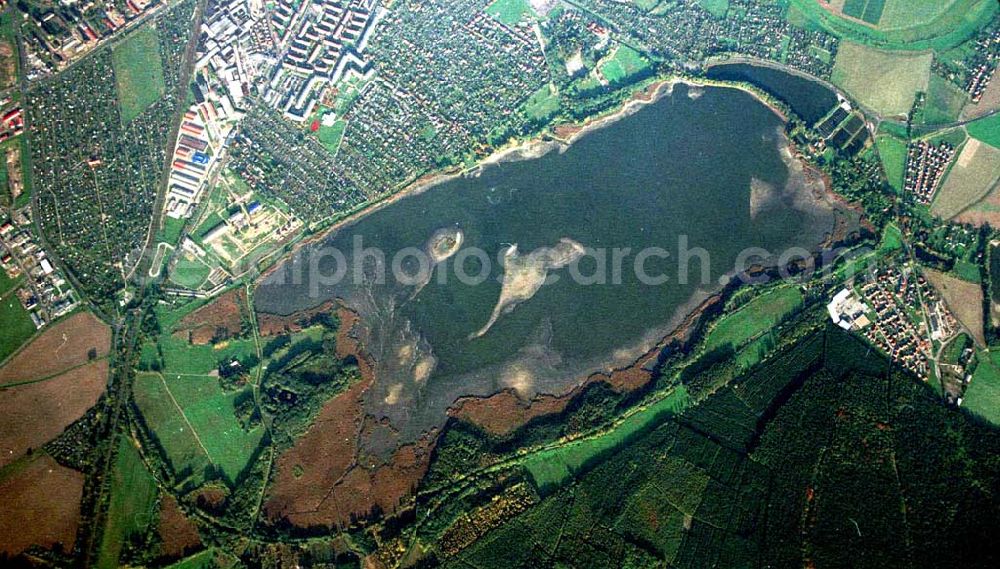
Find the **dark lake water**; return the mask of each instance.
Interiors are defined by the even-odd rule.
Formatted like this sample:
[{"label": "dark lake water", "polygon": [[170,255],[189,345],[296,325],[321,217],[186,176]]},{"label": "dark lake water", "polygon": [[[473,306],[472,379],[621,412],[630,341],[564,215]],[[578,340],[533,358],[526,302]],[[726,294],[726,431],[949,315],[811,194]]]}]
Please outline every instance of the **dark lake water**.
[{"label": "dark lake water", "polygon": [[739,63],[717,65],[708,69],[706,75],[709,79],[745,82],[752,84],[770,93],[790,106],[795,113],[811,126],[825,116],[838,102],[836,94],[819,82],[769,67]]},{"label": "dark lake water", "polygon": [[[779,118],[750,95],[731,88],[694,89],[678,84],[673,93],[608,126],[588,133],[563,152],[551,151],[540,157],[488,166],[476,177],[453,179],[384,207],[301,252],[259,284],[255,307],[264,312],[287,314],[317,306],[335,296],[360,313],[368,331],[364,345],[377,361],[376,386],[368,393],[370,412],[389,417],[405,438],[444,421],[444,410],[460,395],[486,395],[511,386],[527,397],[537,392],[562,393],[590,372],[628,364],[662,337],[732,270],[741,251],[752,246],[778,252],[789,246],[816,247],[833,226],[832,209],[807,188],[802,174],[787,157]],[[432,281],[423,288],[393,282],[357,285],[350,278],[336,285],[310,286],[308,274],[300,284],[290,284],[291,274],[318,259],[318,247],[337,247],[352,264],[352,241],[361,238],[365,247],[379,247],[390,264],[394,253],[408,247],[421,247],[441,228],[459,228],[464,234],[462,249],[479,248],[491,259],[491,277],[481,284],[462,284],[455,276],[456,256],[434,268]],[[499,256],[512,243],[523,253],[554,245],[567,238],[590,248],[628,248],[619,284],[580,284],[570,277],[570,267],[550,271],[559,278],[503,316],[480,338],[469,337],[487,322],[501,292]],[[690,264],[691,283],[679,283],[679,244],[686,239],[687,249],[702,247],[709,257],[709,279],[703,283],[697,259]],[[670,258],[650,257],[644,266],[647,274],[668,276],[666,284],[644,284],[633,268],[637,252],[656,246],[669,252]],[[579,274],[591,275],[599,263],[588,255],[575,266]],[[333,273],[338,261],[328,254],[318,265],[326,276]],[[462,263],[467,273],[476,274],[482,262],[471,256]]]}]

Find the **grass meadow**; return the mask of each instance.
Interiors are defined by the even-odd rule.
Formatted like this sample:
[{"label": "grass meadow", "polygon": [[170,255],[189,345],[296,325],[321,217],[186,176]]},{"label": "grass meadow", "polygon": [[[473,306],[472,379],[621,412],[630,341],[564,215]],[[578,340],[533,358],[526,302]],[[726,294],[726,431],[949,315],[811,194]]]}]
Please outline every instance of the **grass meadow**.
[{"label": "grass meadow", "polygon": [[121,43],[115,46],[112,51],[112,59],[119,102],[122,124],[128,124],[165,93],[165,85],[159,49],[159,38],[155,28],[148,25],[138,30]]},{"label": "grass meadow", "polygon": [[562,444],[557,447],[538,452],[527,457],[523,463],[539,488],[554,488],[563,484],[580,472],[595,458],[628,442],[634,436],[659,422],[664,416],[677,414],[690,404],[690,398],[684,387],[680,386],[668,395],[656,402],[645,407],[624,419],[610,431],[593,437]]},{"label": "grass meadow", "polygon": [[802,304],[803,300],[802,294],[797,287],[781,287],[767,292],[744,305],[736,311],[721,318],[710,331],[705,341],[705,351],[709,352],[718,348],[728,345],[738,349],[769,330]]},{"label": "grass meadow", "polygon": [[906,116],[912,108],[917,92],[927,92],[933,56],[930,52],[920,53],[893,52],[872,48],[856,43],[845,42],[839,48],[831,81],[849,93],[863,105],[886,117]]},{"label": "grass meadow", "polygon": [[885,170],[886,176],[890,186],[897,191],[903,191],[905,180],[905,171],[908,154],[908,148],[906,142],[893,136],[880,134],[876,139],[876,146]]},{"label": "grass meadow", "polygon": [[101,544],[96,565],[98,569],[113,569],[120,566],[120,557],[124,545],[133,536],[141,536],[145,534],[153,520],[158,490],[156,481],[146,468],[137,450],[126,436],[121,436],[111,485],[111,496],[107,514],[107,522],[101,535]]},{"label": "grass meadow", "polygon": [[1000,148],[1000,113],[974,121],[966,126],[968,134],[972,137],[994,147]]},{"label": "grass meadow", "polygon": [[972,379],[966,390],[963,403],[963,407],[995,424],[1000,425],[1000,353],[988,351],[981,351],[978,356],[979,362]]},{"label": "grass meadow", "polygon": [[944,180],[931,205],[931,212],[944,219],[950,219],[986,196],[1000,177],[1000,149],[999,149],[972,139],[963,147]]}]

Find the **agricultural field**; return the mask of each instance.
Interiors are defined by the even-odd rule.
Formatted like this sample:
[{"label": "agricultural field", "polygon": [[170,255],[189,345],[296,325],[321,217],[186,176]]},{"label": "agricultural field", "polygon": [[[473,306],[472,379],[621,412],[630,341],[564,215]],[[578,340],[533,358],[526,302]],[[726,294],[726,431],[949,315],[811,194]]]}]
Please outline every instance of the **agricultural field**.
[{"label": "agricultural field", "polygon": [[15,555],[34,545],[49,549],[59,549],[66,552],[72,551],[76,541],[84,483],[84,474],[60,465],[48,455],[39,453],[6,469],[0,470],[0,501],[3,505],[3,513],[0,517],[0,554]]},{"label": "agricultural field", "polygon": [[932,23],[951,9],[961,9],[960,4],[968,4],[968,2],[960,2],[956,0],[885,0],[884,5],[878,27],[883,30],[895,30],[927,25]]},{"label": "agricultural field", "polygon": [[147,108],[162,97],[166,90],[159,45],[159,37],[155,27],[148,25],[140,28],[121,43],[112,48],[112,61],[122,123],[127,125]]},{"label": "agricultural field", "polygon": [[966,281],[949,274],[925,268],[924,273],[929,281],[940,294],[943,300],[959,322],[965,327],[979,346],[985,346],[986,342],[984,336],[983,296],[982,290],[979,284]]},{"label": "agricultural field", "polygon": [[887,179],[891,187],[900,193],[904,188],[906,164],[908,156],[908,147],[905,141],[890,135],[879,134],[876,138],[876,147],[884,168]]},{"label": "agricultural field", "polygon": [[1000,426],[1000,354],[987,349],[978,353],[978,363],[971,381],[965,391],[963,403],[964,408],[995,424]]},{"label": "agricultural field", "polygon": [[102,533],[102,539],[98,555],[96,567],[103,569],[112,569],[123,565],[121,558],[124,546],[131,542],[140,541],[145,535],[154,519],[158,488],[155,480],[147,469],[141,457],[129,438],[125,436],[120,436],[110,491],[111,496],[107,514],[107,522]]},{"label": "agricultural field", "polygon": [[767,292],[751,301],[731,314],[721,317],[709,333],[705,341],[705,351],[709,352],[728,345],[735,349],[739,349],[748,342],[768,331],[803,304],[802,292],[796,287],[781,287]]},{"label": "agricultural field", "polygon": [[863,21],[874,26],[878,26],[883,15],[883,11],[887,0],[844,0],[842,8],[842,13],[847,16]]},{"label": "agricultural field", "polygon": [[37,449],[57,436],[68,426],[81,417],[96,404],[106,387],[109,367],[107,360],[99,360],[69,370],[52,378],[25,384],[3,387],[0,399],[0,467],[9,464],[32,449]]},{"label": "agricultural field", "polygon": [[1000,148],[1000,114],[996,114],[985,118],[980,119],[966,125],[966,130],[971,137],[994,147]]},{"label": "agricultural field", "polygon": [[159,551],[160,559],[179,559],[196,551],[201,545],[201,539],[196,526],[182,512],[176,498],[169,494],[163,493],[159,506],[157,532],[161,540]]},{"label": "agricultural field", "polygon": [[78,312],[56,323],[49,326],[26,347],[0,367],[0,385],[43,379],[85,364],[90,361],[106,357],[110,350],[111,338],[111,331],[106,325],[89,312]]},{"label": "agricultural field", "polygon": [[[788,15],[789,21],[805,26],[821,29],[847,41],[865,44],[891,50],[911,50],[920,51],[930,49],[942,51],[959,45],[973,36],[992,19],[997,12],[997,3],[990,0],[885,0],[877,26],[863,20],[859,21],[843,15],[816,0],[789,0],[790,9]],[[846,12],[850,3],[850,11],[864,17],[866,10],[873,21],[878,10],[878,0],[836,0]]]},{"label": "agricultural field", "polygon": [[913,53],[885,51],[850,42],[844,42],[839,46],[831,81],[849,93],[864,106],[885,117],[900,117],[908,115],[918,92],[927,92],[933,55],[929,53]]},{"label": "agricultural field", "polygon": [[935,74],[931,74],[928,89],[924,102],[913,116],[913,124],[930,125],[939,125],[951,123],[957,120],[968,101],[968,97],[966,93],[949,81]]},{"label": "agricultural field", "polygon": [[1000,178],[1000,149],[973,139],[966,143],[947,174],[931,205],[931,213],[943,219],[952,219],[966,209],[987,196]]}]

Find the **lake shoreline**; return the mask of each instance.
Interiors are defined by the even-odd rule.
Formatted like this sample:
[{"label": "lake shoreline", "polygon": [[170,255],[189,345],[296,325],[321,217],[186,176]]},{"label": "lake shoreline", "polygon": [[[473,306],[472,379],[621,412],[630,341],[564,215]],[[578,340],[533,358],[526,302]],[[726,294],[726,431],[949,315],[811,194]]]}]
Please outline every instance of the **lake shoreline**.
[{"label": "lake shoreline", "polygon": [[254,278],[254,285],[258,285],[279,267],[285,259],[295,255],[304,247],[323,240],[357,223],[366,217],[405,198],[420,194],[439,185],[455,179],[478,175],[484,168],[502,163],[535,159],[543,156],[553,150],[563,152],[580,139],[590,133],[615,123],[660,100],[663,96],[672,94],[674,86],[680,84],[696,88],[725,88],[738,90],[748,94],[769,109],[784,122],[789,121],[784,111],[753,89],[739,84],[702,79],[672,77],[653,81],[643,89],[635,92],[616,109],[605,115],[599,115],[586,119],[581,123],[568,123],[554,126],[547,130],[530,138],[512,141],[472,166],[456,170],[454,168],[421,176],[394,193],[347,216],[296,243],[293,248],[276,259],[274,263]]}]

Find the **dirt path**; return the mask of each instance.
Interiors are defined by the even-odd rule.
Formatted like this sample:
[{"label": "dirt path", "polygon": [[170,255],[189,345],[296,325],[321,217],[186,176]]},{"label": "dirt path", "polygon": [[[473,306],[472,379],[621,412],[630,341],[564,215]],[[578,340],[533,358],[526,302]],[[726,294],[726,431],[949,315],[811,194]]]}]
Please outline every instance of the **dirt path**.
[{"label": "dirt path", "polygon": [[186,424],[191,431],[195,439],[207,457],[214,464],[218,464],[204,445],[197,432],[184,413],[181,407],[174,397],[162,374],[161,373],[157,373],[169,397]]}]

